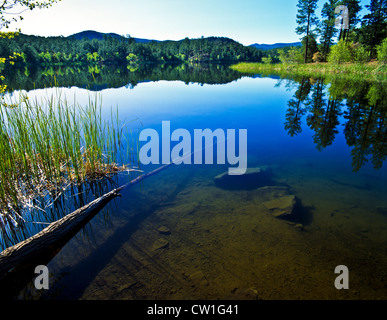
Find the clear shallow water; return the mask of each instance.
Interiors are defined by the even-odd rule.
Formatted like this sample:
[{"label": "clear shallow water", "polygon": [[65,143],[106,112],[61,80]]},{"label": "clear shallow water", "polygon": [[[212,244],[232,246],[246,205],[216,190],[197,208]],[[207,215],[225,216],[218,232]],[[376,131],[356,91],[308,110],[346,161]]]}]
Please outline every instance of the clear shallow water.
[{"label": "clear shallow water", "polygon": [[[68,243],[48,265],[51,275],[50,290],[42,294],[28,287],[18,298],[71,299],[251,299],[258,297],[262,299],[387,299],[387,233],[386,166],[376,170],[369,162],[361,165],[360,155],[370,155],[374,162],[383,164],[386,146],[385,115],[385,86],[362,83],[321,82],[317,79],[301,78],[279,80],[267,77],[242,77],[221,84],[191,83],[166,79],[158,81],[144,81],[136,85],[105,89],[101,91],[105,108],[118,106],[121,117],[134,130],[149,128],[160,130],[162,121],[171,121],[171,129],[248,129],[248,166],[266,168],[268,173],[265,183],[270,186],[282,186],[299,200],[290,219],[276,219],[263,204],[272,196],[261,184],[242,179],[236,183],[219,185],[213,178],[227,170],[228,165],[174,166],[146,180],[140,185],[126,191],[88,224],[84,230]],[[339,265],[347,265],[350,273],[350,290],[336,290],[334,268]],[[62,90],[71,97],[75,94],[80,103],[87,101],[88,90],[71,87]],[[121,176],[119,182],[124,183],[133,177]],[[45,94],[43,89],[28,94]],[[348,141],[354,142],[355,147],[348,146]],[[162,225],[168,232],[158,230]],[[146,172],[152,168],[142,167]]]}]

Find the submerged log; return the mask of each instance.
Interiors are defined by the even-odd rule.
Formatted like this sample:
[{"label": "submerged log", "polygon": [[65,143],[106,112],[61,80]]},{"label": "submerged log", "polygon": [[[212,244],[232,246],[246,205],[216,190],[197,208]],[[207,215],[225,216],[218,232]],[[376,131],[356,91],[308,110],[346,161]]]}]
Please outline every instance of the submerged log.
[{"label": "submerged log", "polygon": [[114,198],[120,195],[121,191],[139,183],[148,177],[154,175],[172,165],[172,162],[146,174],[142,175],[122,186],[109,192],[97,199],[69,214],[57,221],[52,223],[46,228],[32,237],[9,248],[0,253],[0,298],[14,298],[35,275],[34,270],[37,265],[46,265],[76,233],[80,230],[108,203]]}]

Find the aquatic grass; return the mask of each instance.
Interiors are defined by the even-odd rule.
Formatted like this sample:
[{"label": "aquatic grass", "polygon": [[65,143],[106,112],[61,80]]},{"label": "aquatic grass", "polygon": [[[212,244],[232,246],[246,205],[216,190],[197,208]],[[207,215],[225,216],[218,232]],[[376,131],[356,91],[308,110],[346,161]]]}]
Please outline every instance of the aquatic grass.
[{"label": "aquatic grass", "polygon": [[23,211],[28,210],[36,206],[33,199],[42,198],[56,199],[67,187],[103,178],[128,168],[123,163],[122,150],[125,146],[122,126],[120,129],[118,110],[111,110],[110,120],[102,119],[101,96],[89,97],[88,105],[82,106],[75,102],[71,103],[58,92],[40,101],[36,98],[32,100],[22,94],[17,102],[0,105],[0,227],[3,231],[9,225],[17,226],[19,220],[23,220]]}]

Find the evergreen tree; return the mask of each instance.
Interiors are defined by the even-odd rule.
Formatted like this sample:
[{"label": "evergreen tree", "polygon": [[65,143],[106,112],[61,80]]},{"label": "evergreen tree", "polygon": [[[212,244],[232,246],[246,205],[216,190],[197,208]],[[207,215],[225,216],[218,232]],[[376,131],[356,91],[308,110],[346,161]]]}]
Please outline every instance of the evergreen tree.
[{"label": "evergreen tree", "polygon": [[303,39],[305,40],[305,44],[304,61],[306,63],[308,62],[308,58],[309,42],[310,38],[313,34],[314,28],[318,26],[318,19],[315,13],[317,6],[317,0],[299,0],[297,6],[298,7],[297,20],[298,27],[296,29],[296,33],[300,35],[304,35]]},{"label": "evergreen tree", "polygon": [[360,0],[342,0],[337,3],[337,5],[343,5],[347,7],[348,9],[348,29],[346,30],[341,30],[339,37],[339,41],[341,39],[347,40],[352,31],[353,31],[357,28],[356,27],[360,21],[359,17],[359,13],[362,8],[360,4]]},{"label": "evergreen tree", "polygon": [[376,48],[387,36],[387,0],[371,0],[370,5],[366,6],[369,11],[369,14],[365,15],[363,19],[360,37],[361,42],[368,47],[371,52],[371,56],[375,58],[376,52]]},{"label": "evergreen tree", "polygon": [[333,44],[333,38],[338,30],[335,27],[335,9],[337,5],[337,0],[330,0],[324,4],[321,14],[324,20],[322,21],[321,40],[321,53],[324,61],[325,61],[329,53],[331,45]]}]

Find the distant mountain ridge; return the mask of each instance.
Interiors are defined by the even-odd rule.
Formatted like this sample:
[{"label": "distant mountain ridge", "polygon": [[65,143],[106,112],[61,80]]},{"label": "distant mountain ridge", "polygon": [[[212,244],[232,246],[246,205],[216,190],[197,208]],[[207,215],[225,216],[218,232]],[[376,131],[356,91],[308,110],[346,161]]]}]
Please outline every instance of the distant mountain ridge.
[{"label": "distant mountain ridge", "polygon": [[[91,30],[86,30],[69,36],[68,38],[74,38],[77,40],[81,40],[85,38],[91,40],[95,39],[99,40],[103,40],[105,36],[114,38],[119,39],[124,39],[125,37],[121,35],[114,33],[104,33]],[[154,40],[144,39],[138,38],[134,38],[136,42],[141,43],[148,43],[154,41],[158,42],[160,41]]]},{"label": "distant mountain ridge", "polygon": [[[99,40],[103,40],[105,36],[114,38],[119,39],[125,39],[126,37],[122,35],[115,33],[104,33],[96,31],[90,30],[86,30],[69,36],[68,38],[74,38],[77,40],[81,40],[85,38],[91,40],[95,39]],[[286,43],[264,44],[253,44],[248,47],[253,47],[258,49],[265,50],[275,49],[284,47],[295,46],[301,46],[301,42],[296,42],[292,43]],[[156,42],[165,42],[163,41],[146,39],[138,38],[133,39],[138,43],[147,43],[155,41]],[[231,42],[236,42],[235,40],[223,37],[209,37],[206,39],[213,40],[217,40],[221,39],[222,41]],[[184,41],[183,40],[178,41]],[[168,40],[171,41],[173,40]]]},{"label": "distant mountain ridge", "polygon": [[286,47],[297,47],[302,45],[301,42],[296,42],[292,43],[284,43],[266,44],[253,44],[249,46],[252,47],[259,49],[265,50],[276,49]]},{"label": "distant mountain ridge", "polygon": [[[74,38],[77,40],[81,40],[85,38],[91,40],[95,39],[99,40],[103,40],[105,36],[120,39],[126,39],[126,37],[122,35],[120,35],[116,33],[104,33],[96,31],[90,30],[86,30],[88,31],[83,31],[69,36],[66,38]],[[185,40],[186,39],[176,40],[154,40],[138,38],[134,38],[136,42],[140,43],[161,42],[180,42]],[[217,37],[214,36],[205,38],[206,40],[213,41],[221,41],[229,43],[238,43],[234,40],[229,38],[223,37]]]}]

